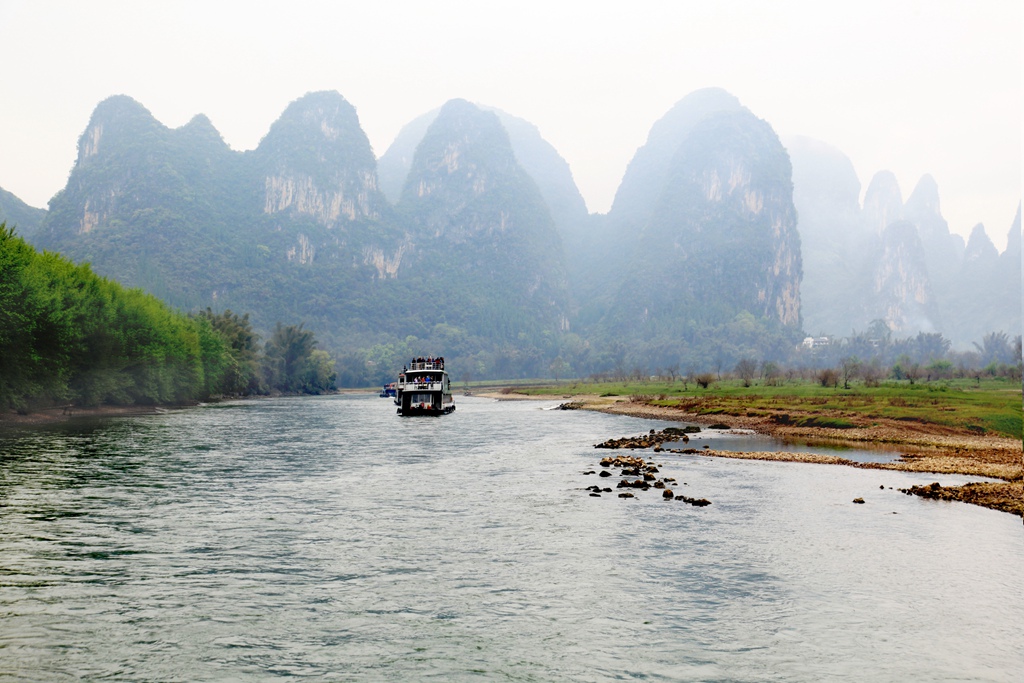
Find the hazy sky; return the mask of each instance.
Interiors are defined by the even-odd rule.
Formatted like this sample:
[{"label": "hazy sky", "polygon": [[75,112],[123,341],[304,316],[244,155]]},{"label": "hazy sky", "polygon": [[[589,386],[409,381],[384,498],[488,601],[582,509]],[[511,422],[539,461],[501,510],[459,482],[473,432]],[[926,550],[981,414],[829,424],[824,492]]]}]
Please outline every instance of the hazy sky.
[{"label": "hazy sky", "polygon": [[357,108],[362,125],[379,157],[406,122],[456,96],[493,106],[533,122],[569,163],[591,211],[607,212],[626,165],[654,122],[687,93],[706,86],[725,87],[781,135],[808,135],[842,149],[853,161],[864,190],[876,170],[893,170],[906,198],[922,174],[931,173],[938,182],[944,215],[954,231],[965,235],[980,221],[1001,250],[1021,194],[1022,4],[1020,0],[803,2],[781,0],[677,2],[535,2],[363,1],[359,2],[61,2],[0,0],[4,56],[0,68],[0,185],[34,206],[43,206],[64,185],[76,155],[76,143],[95,105],[110,94],[130,94],[167,126],[179,127],[197,113],[206,113],[233,149],[252,149],[289,102],[312,90],[336,89]]}]

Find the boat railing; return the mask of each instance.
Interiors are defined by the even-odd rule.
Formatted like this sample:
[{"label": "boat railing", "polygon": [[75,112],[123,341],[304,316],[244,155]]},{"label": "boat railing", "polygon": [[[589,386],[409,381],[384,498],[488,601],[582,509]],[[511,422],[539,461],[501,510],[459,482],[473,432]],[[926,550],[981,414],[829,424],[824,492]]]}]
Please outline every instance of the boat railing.
[{"label": "boat railing", "polygon": [[432,370],[439,371],[444,369],[444,362],[433,361],[431,362],[412,362],[410,365],[409,370],[415,371]]},{"label": "boat railing", "polygon": [[405,390],[420,390],[439,391],[443,389],[443,383],[439,380],[426,381],[416,378],[400,381],[398,384],[398,388]]}]

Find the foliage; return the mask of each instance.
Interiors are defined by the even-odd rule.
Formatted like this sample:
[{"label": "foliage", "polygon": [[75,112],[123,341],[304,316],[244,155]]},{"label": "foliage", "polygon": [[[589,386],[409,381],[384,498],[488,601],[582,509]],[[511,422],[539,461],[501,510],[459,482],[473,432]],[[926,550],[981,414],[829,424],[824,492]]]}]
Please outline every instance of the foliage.
[{"label": "foliage", "polygon": [[862,364],[859,358],[855,356],[848,356],[840,360],[840,372],[842,376],[844,389],[850,389],[850,380],[858,376],[861,372]]},{"label": "foliage", "polygon": [[694,379],[696,384],[703,389],[707,389],[716,381],[716,377],[711,373],[700,373]]},{"label": "foliage", "polygon": [[[4,224],[0,224],[0,409],[26,410],[59,403],[81,405],[180,404],[222,394],[249,394],[263,390],[258,373],[261,362],[248,315],[240,317],[229,310],[217,315],[209,309],[193,317],[174,311],[151,294],[127,288],[93,273],[88,265],[77,265],[52,252],[38,253]],[[333,386],[333,362],[325,353],[312,351],[316,341],[299,327],[299,353],[287,345],[281,383],[276,376],[266,386],[283,390],[321,392]]]},{"label": "foliage", "polygon": [[224,392],[244,395],[262,393],[265,386],[261,381],[260,370],[260,350],[258,344],[259,336],[253,330],[247,313],[240,317],[229,309],[217,314],[208,307],[197,316],[204,320],[222,337],[226,344],[226,365],[222,386]]},{"label": "foliage", "polygon": [[834,368],[824,368],[817,373],[817,380],[821,387],[837,387],[839,380],[839,374]]},{"label": "foliage", "polygon": [[778,364],[772,361],[763,361],[761,365],[761,374],[764,381],[767,386],[778,386],[782,380],[782,371]]},{"label": "foliage", "polygon": [[1007,333],[1001,331],[985,334],[980,344],[972,342],[979,353],[983,364],[998,363],[1009,364],[1017,361],[1020,357],[1020,337],[1018,336],[1012,343]]},{"label": "foliage", "polygon": [[128,289],[93,274],[87,265],[77,266],[56,254],[36,252],[4,225],[0,224],[0,327],[0,406],[24,410],[36,405],[68,400],[81,405],[179,403],[218,393],[226,371],[226,343],[205,320],[192,319],[174,312],[150,294]]},{"label": "foliage", "polygon": [[744,386],[750,387],[757,371],[757,363],[754,359],[748,358],[742,358],[737,363],[734,369],[736,376],[740,378]]},{"label": "foliage", "polygon": [[312,331],[305,330],[303,324],[286,326],[278,322],[273,333],[265,344],[264,373],[268,385],[282,391],[318,394],[333,388],[336,378],[335,363],[325,351],[315,349],[317,342]]}]

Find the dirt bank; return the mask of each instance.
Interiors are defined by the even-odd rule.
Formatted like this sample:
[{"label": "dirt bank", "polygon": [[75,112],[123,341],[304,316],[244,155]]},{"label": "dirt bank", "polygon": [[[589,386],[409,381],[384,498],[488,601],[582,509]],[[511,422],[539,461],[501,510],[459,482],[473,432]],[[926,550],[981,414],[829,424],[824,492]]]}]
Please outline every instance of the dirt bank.
[{"label": "dirt bank", "polygon": [[[870,446],[874,444],[899,452],[899,459],[889,463],[861,463],[834,456],[809,453],[775,452],[735,452],[703,450],[697,454],[708,457],[784,461],[840,465],[868,469],[879,469],[938,474],[955,474],[1001,479],[998,483],[974,483],[956,487],[941,487],[941,495],[924,496],[949,500],[959,500],[1024,516],[1024,458],[1021,441],[1000,436],[980,434],[922,422],[909,422],[874,418],[871,425],[845,429],[783,425],[763,417],[717,414],[712,416],[690,413],[680,409],[630,401],[620,397],[601,397],[590,395],[575,395],[561,400],[574,408],[653,419],[684,422],[706,426],[719,423],[726,423],[730,428],[748,430],[780,438],[796,438],[812,444],[816,441],[831,445]],[[495,393],[494,398],[510,398]]]}]

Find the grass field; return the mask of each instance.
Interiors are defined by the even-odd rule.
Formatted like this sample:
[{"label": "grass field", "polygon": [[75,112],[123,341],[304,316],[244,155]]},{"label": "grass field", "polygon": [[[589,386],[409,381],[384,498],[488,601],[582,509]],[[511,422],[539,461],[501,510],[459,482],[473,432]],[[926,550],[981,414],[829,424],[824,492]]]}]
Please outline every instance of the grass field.
[{"label": "grass field", "polygon": [[932,424],[978,434],[994,434],[1022,439],[1022,393],[1020,385],[1004,379],[963,380],[925,383],[887,382],[875,387],[856,385],[849,389],[822,387],[818,382],[791,380],[776,386],[755,385],[745,388],[740,380],[723,380],[703,389],[693,383],[657,381],[635,382],[568,382],[540,385],[520,385],[511,389],[517,393],[558,397],[573,393],[628,397],[653,405],[678,407],[699,415],[741,415],[767,418],[779,424],[813,427],[847,428],[869,424],[873,418]]}]

